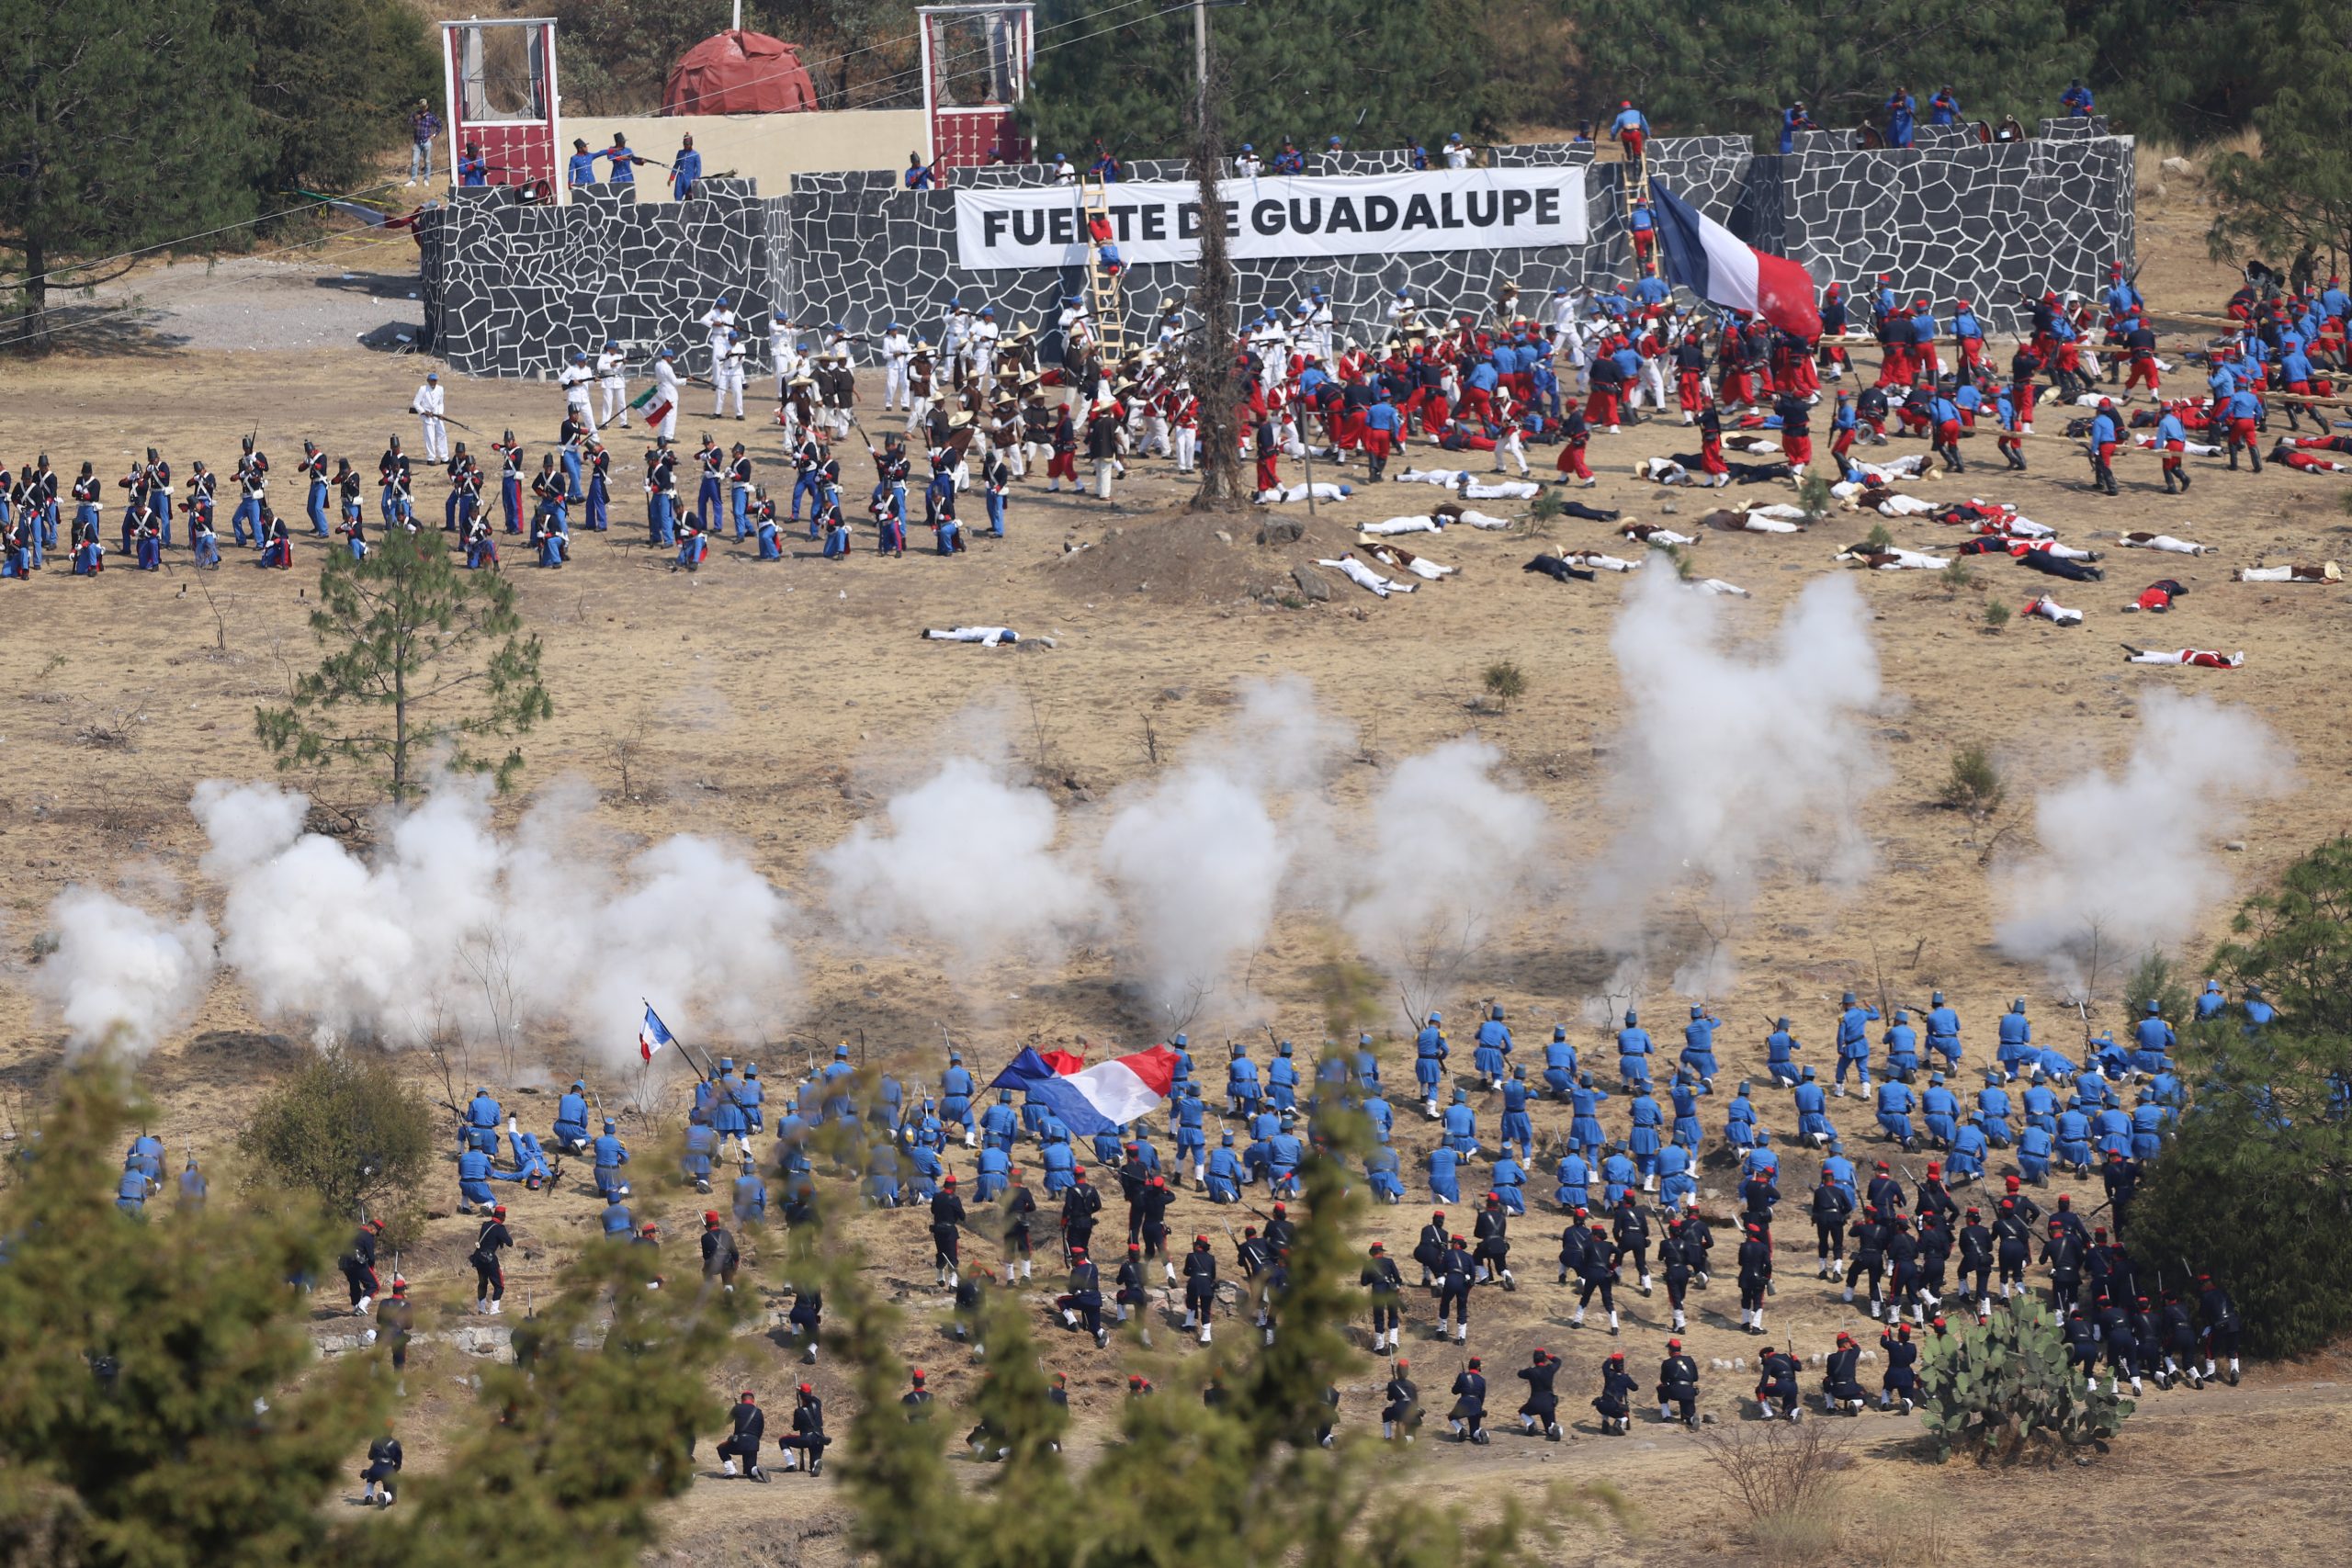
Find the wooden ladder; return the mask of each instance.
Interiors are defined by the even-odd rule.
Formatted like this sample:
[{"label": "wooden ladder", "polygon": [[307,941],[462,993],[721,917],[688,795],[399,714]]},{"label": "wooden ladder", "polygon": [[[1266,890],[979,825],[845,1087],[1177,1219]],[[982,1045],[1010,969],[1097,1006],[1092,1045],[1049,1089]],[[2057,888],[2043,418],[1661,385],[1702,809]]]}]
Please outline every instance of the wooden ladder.
[{"label": "wooden ladder", "polygon": [[[1643,154],[1639,160],[1624,160],[1621,166],[1628,171],[1622,181],[1623,220],[1628,238],[1629,251],[1634,249],[1632,241],[1634,210],[1636,198],[1646,195],[1646,138]],[[1635,264],[1641,275],[1654,276],[1657,275],[1657,257],[1654,226],[1652,251],[1646,260],[1635,254]]]},{"label": "wooden ladder", "polygon": [[1129,351],[1121,279],[1107,270],[1092,233],[1092,220],[1099,217],[1109,221],[1109,194],[1106,180],[1090,174],[1081,183],[1083,215],[1088,224],[1089,268],[1089,303],[1097,340],[1113,361],[1124,360]]}]

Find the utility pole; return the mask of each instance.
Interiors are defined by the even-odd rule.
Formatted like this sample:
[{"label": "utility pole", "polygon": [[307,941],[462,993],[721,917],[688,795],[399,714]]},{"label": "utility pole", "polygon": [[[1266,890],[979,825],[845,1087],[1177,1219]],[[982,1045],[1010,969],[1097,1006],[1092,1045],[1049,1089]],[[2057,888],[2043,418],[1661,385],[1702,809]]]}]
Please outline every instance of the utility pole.
[{"label": "utility pole", "polygon": [[1208,38],[1207,0],[1193,0],[1193,7],[1194,23],[1197,91],[1196,101],[1196,114],[1204,111],[1208,85]]}]

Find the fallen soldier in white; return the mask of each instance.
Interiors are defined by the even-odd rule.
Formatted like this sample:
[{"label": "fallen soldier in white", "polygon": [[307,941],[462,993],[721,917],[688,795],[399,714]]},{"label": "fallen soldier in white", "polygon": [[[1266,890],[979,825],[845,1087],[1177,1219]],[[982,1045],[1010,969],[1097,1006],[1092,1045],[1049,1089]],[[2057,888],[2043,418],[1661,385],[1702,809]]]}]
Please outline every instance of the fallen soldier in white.
[{"label": "fallen soldier in white", "polygon": [[1840,481],[1831,486],[1831,493],[1846,503],[1849,510],[1871,509],[1888,517],[1905,517],[1925,515],[1937,510],[1936,503],[1894,491],[1879,484],[1858,484],[1851,481]]},{"label": "fallen soldier in white", "polygon": [[1623,573],[1641,570],[1644,563],[1638,560],[1630,560],[1590,550],[1564,550],[1560,553],[1562,558],[1572,564],[1588,569]]},{"label": "fallen soldier in white", "polygon": [[1446,520],[1482,529],[1506,529],[1514,525],[1511,520],[1485,513],[1476,509],[1449,504],[1437,509],[1437,515],[1442,521]]},{"label": "fallen soldier in white", "polygon": [[[2185,440],[2180,446],[2185,455],[2206,457],[2222,456],[2224,448],[2217,445]],[[2154,435],[2143,434],[2132,437],[2132,445],[2144,449],[2156,449],[2160,443]]]},{"label": "fallen soldier in white", "polygon": [[1297,484],[1259,492],[1254,498],[1259,504],[1272,504],[1294,502],[1306,499],[1311,491],[1314,499],[1319,501],[1335,501],[1352,494],[1352,486],[1318,481],[1312,485]]},{"label": "fallen soldier in white", "polygon": [[2041,616],[2060,626],[2077,626],[2084,623],[2083,612],[2064,607],[2043,595],[2030,601],[2023,608],[2022,613],[2030,616]]},{"label": "fallen soldier in white", "polygon": [[1662,485],[1714,488],[1728,479],[1727,475],[1712,476],[1693,474],[1683,465],[1670,458],[1652,457],[1637,464],[1633,470],[1636,477]]},{"label": "fallen soldier in white", "polygon": [[1734,530],[1771,533],[1793,533],[1802,531],[1813,521],[1811,513],[1802,507],[1790,503],[1767,503],[1752,502],[1744,504],[1738,512],[1716,512],[1708,519],[1712,525]]},{"label": "fallen soldier in white", "polygon": [[1359,533],[1368,536],[1384,536],[1442,531],[1444,525],[1438,517],[1430,515],[1395,516],[1379,522],[1360,525]]},{"label": "fallen soldier in white", "polygon": [[2139,547],[2172,553],[2198,556],[2212,552],[2212,547],[2199,543],[2184,540],[2166,535],[2136,531],[2123,534],[2118,541],[2122,547]]},{"label": "fallen soldier in white", "polygon": [[[989,648],[1016,645],[1023,640],[1014,629],[1001,626],[959,626],[950,629],[926,629],[922,634],[922,639],[964,643],[974,643]],[[1041,642],[1049,647],[1055,646],[1050,637],[1034,637],[1030,640]]]},{"label": "fallen soldier in white", "polygon": [[1891,546],[1875,549],[1862,543],[1838,553],[1836,559],[1858,563],[1871,570],[1941,570],[1952,564],[1949,558]]},{"label": "fallen soldier in white", "polygon": [[2228,656],[2222,655],[2216,651],[2188,649],[2174,650],[2148,650],[2123,644],[2129,663],[2228,669],[2242,668],[2245,657],[2242,650]]},{"label": "fallen soldier in white", "polygon": [[1360,586],[1384,599],[1393,592],[1408,593],[1415,591],[1417,584],[1396,582],[1371,570],[1351,554],[1336,559],[1317,559],[1316,564],[1339,570]]},{"label": "fallen soldier in white", "polygon": [[1416,468],[1408,468],[1402,472],[1392,477],[1398,482],[1420,482],[1450,488],[1454,487],[1470,477],[1467,470],[1441,469],[1423,469]]},{"label": "fallen soldier in white", "polygon": [[2234,581],[2248,581],[2333,584],[2342,581],[2342,574],[2337,562],[2331,560],[2321,564],[2299,563],[2272,567],[2259,567],[2237,570],[2232,574]]},{"label": "fallen soldier in white", "polygon": [[1865,481],[1884,484],[1899,479],[1931,477],[1938,471],[1932,456],[1928,454],[1914,454],[1882,463],[1853,461],[1852,468]]},{"label": "fallen soldier in white", "polygon": [[1396,546],[1374,542],[1367,542],[1364,548],[1369,556],[1394,569],[1408,571],[1427,581],[1440,581],[1459,571],[1458,567],[1442,565]]},{"label": "fallen soldier in white", "polygon": [[1745,598],[1753,597],[1749,591],[1722,580],[1710,578],[1694,581],[1690,585],[1699,592],[1711,596],[1736,596]]},{"label": "fallen soldier in white", "polygon": [[1732,449],[1754,456],[1769,456],[1780,454],[1783,449],[1779,442],[1759,436],[1734,437],[1725,444]]},{"label": "fallen soldier in white", "polygon": [[1700,541],[1694,536],[1681,534],[1658,525],[1628,522],[1620,531],[1623,537],[1661,547],[1670,546],[1692,546]]},{"label": "fallen soldier in white", "polygon": [[1525,480],[1510,480],[1489,482],[1479,482],[1470,479],[1466,474],[1458,492],[1466,500],[1498,499],[1528,500],[1539,495],[1542,488],[1540,484]]}]

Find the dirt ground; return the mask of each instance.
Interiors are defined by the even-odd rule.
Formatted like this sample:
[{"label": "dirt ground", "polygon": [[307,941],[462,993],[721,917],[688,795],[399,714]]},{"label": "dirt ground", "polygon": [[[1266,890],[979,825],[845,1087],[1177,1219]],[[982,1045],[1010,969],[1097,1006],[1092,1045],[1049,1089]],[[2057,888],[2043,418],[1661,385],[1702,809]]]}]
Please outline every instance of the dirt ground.
[{"label": "dirt ground", "polygon": [[[1165,512],[1177,489],[1155,462],[1112,505],[1023,488],[1004,542],[977,537],[966,557],[757,562],[726,545],[694,576],[643,544],[635,438],[613,443],[624,497],[609,536],[581,536],[570,568],[544,573],[506,547],[525,619],[545,640],[555,718],[527,742],[526,790],[577,773],[601,790],[604,825],[645,837],[691,829],[737,840],[766,875],[815,907],[808,857],[880,806],[875,788],[976,706],[1001,715],[1007,747],[1081,824],[1115,786],[1148,773],[1146,722],[1167,757],[1224,714],[1238,677],[1296,672],[1363,738],[1333,797],[1356,811],[1396,759],[1475,729],[1566,829],[1555,853],[1565,883],[1623,819],[1601,792],[1623,697],[1606,641],[1623,581],[1561,585],[1518,570],[1536,551],[1566,543],[1635,552],[1600,523],[1418,541],[1461,576],[1385,603],[1330,577],[1331,601],[1287,608],[1292,567],[1365,521],[1427,507],[1433,492],[1399,486],[1327,506],[1301,547],[1259,547],[1255,516],[1206,525]],[[2232,567],[2345,554],[2344,479],[2200,465],[2189,499],[2163,496],[2148,459],[2126,459],[2121,500],[2093,497],[2070,446],[2042,442],[2021,477],[1984,463],[1919,491],[2011,501],[2076,544],[2145,526],[2217,545],[2204,558],[2110,555],[2106,583],[2065,586],[2090,626],[1980,627],[1987,597],[2021,604],[2043,581],[2003,564],[1955,596],[1912,574],[1863,575],[1889,698],[1877,729],[1894,776],[1863,812],[1878,870],[1851,895],[1792,871],[1769,883],[1734,928],[1739,985],[1717,998],[1728,1075],[1761,1066],[1759,1013],[1808,1011],[1882,964],[1897,991],[1943,987],[1979,1042],[2012,994],[2052,1009],[2047,980],[1993,951],[1984,840],[1933,803],[1956,743],[1991,744],[2009,767],[2018,835],[2032,789],[2125,753],[2150,686],[2214,693],[2256,710],[2299,753],[2298,790],[2253,810],[2231,867],[2251,886],[2352,815],[2336,722],[2347,671],[2346,591],[2230,583]],[[305,624],[319,546],[304,542],[296,571],[265,574],[236,551],[220,573],[109,571],[0,586],[0,644],[21,680],[0,707],[0,923],[19,978],[58,891],[153,862],[209,897],[187,800],[198,780],[265,774],[251,715],[318,656]],[[1907,1542],[1877,1560],[1969,1564],[2007,1560],[2020,1513],[2129,1563],[2188,1557],[2310,1562],[2333,1551],[2352,1452],[2336,1362],[2257,1371],[2241,1390],[2151,1395],[2096,1480],[1919,1468],[1891,1418],[1858,1422],[1848,1496],[1858,1542]],[[252,424],[284,473],[305,436],[371,470],[427,364],[349,341],[404,309],[403,251],[358,244],[316,253],[311,274],[247,278],[221,292],[241,310],[327,294],[363,300],[276,348],[151,274],[140,290],[164,321],[18,369],[4,457],[96,463],[108,485],[143,446],[226,469]],[[1136,1050],[1155,1036],[1091,949],[1053,973],[951,976],[942,957],[808,945],[801,1010],[770,1032],[824,1045],[863,1028],[876,1063],[926,1079],[940,1067],[936,1020],[989,1063],[1029,1041]],[[1589,1427],[1574,1444],[1438,1445],[1419,1461],[1487,1490],[1591,1475],[1621,1483],[1642,1509],[1643,1533],[1566,1551],[1657,1562],[1747,1551],[1719,1483],[1679,1431],[1645,1424],[1614,1447]],[[168,1144],[222,1156],[252,1098],[304,1049],[300,1027],[254,1017],[232,976],[220,976],[195,1023],[141,1068]],[[1567,1355],[1564,1409],[1581,1412],[1591,1369],[1620,1347],[1645,1379],[1663,1350],[1665,1298],[1634,1299],[1622,1338],[1570,1330],[1547,1266],[1557,1222],[1538,1213],[1521,1224],[1524,1290],[1482,1299],[1471,1345],[1502,1385],[1537,1343]],[[844,1554],[830,1483],[701,1487],[671,1510],[674,1561],[830,1562]],[[1524,1044],[1555,1020],[1594,1043],[1581,1010],[1611,965],[1570,914],[1542,913],[1504,932],[1461,988],[1505,1002]],[[1727,618],[1758,635],[1871,518],[1787,536],[1715,535],[1696,551],[1702,571],[1752,589]],[[1256,962],[1241,1032],[1261,1021],[1307,1042],[1323,1032],[1313,970],[1331,945],[1322,921],[1287,918]],[[974,1371],[939,1336],[914,1216],[864,1215],[854,1229],[913,1311],[907,1347],[950,1402]],[[2203,259],[2198,212],[2143,209],[2143,288],[2161,308],[2212,311],[2232,284]],[[1575,498],[1654,522],[1706,509],[1632,479],[1634,460],[1685,445],[1655,425],[1594,440],[1598,490]],[[62,1055],[63,1032],[14,984],[0,992],[0,1077],[21,1121]],[[539,449],[561,413],[552,388],[455,379],[448,406],[478,450],[510,424]],[[461,1352],[434,1345],[412,1371],[411,1455],[427,1469],[464,1404]],[[1130,1355],[1053,1341],[1050,1355],[1071,1377],[1081,1454],[1107,1430]],[[1811,1350],[1859,1318],[1790,1251],[1772,1319]],[[569,1188],[514,1202],[524,1247],[559,1254],[589,1234],[594,1200]],[[444,1217],[403,1266],[427,1303],[459,1301],[469,1223]],[[1719,1278],[1684,1336],[1701,1362],[1754,1355]],[[799,1369],[753,1337],[713,1387],[758,1387],[779,1422]],[[2120,640],[2246,651],[2239,671],[2124,667]],[[697,392],[679,430],[752,444],[772,491],[790,485],[772,429],[703,418]],[[922,627],[1002,623],[1056,644],[999,650],[918,642]],[[1477,705],[1479,671],[1507,658],[1524,670],[1528,691],[1505,715]],[[1423,1389],[1444,1387],[1461,1357],[1427,1341],[1429,1304],[1412,1300]],[[2160,575],[2192,590],[2161,622],[2117,609]],[[1420,1186],[1368,1228],[1402,1254],[1425,1210]],[[1703,1407],[1733,1420],[1753,1373],[1709,1371]],[[1373,1420],[1371,1359],[1342,1409],[1350,1427]],[[1416,1116],[1398,1123],[1408,1172],[1430,1138]],[[584,1059],[579,1042],[543,1041],[556,1071]],[[1895,523],[1899,539],[1951,544],[1947,530]],[[673,1231],[700,1204],[676,1191],[662,1199]],[[1409,1068],[1409,1043],[1383,1044],[1392,1078]],[[838,1368],[814,1379],[844,1419]],[[1810,1186],[1810,1161],[1789,1160],[1783,1190]],[[1188,1195],[1177,1229],[1215,1227]],[[516,1269],[518,1294],[545,1276],[545,1258]],[[443,487],[425,476],[419,501],[437,519]]]}]

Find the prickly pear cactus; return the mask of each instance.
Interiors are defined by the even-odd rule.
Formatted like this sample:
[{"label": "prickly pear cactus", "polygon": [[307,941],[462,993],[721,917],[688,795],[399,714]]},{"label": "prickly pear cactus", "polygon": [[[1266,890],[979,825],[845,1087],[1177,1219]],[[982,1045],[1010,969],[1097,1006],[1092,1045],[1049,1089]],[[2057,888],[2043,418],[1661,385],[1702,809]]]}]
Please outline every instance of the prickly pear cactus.
[{"label": "prickly pear cactus", "polygon": [[2072,1365],[2057,1317],[2046,1305],[2018,1297],[1997,1307],[1986,1323],[1958,1322],[1945,1337],[1929,1339],[1922,1348],[1919,1396],[1921,1419],[1937,1442],[1939,1457],[1948,1457],[1963,1443],[1975,1444],[1981,1460],[2015,1459],[2035,1449],[2080,1446],[2111,1438],[2136,1406]]}]

